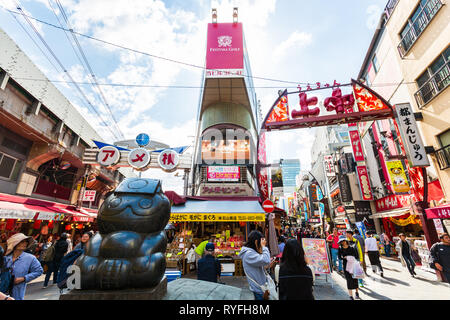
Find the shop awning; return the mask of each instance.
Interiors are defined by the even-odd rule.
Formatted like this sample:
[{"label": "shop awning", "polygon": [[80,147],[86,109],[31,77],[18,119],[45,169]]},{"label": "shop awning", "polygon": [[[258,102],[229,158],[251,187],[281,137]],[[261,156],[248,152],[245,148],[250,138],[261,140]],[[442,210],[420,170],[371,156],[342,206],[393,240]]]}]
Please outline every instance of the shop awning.
[{"label": "shop awning", "polygon": [[170,222],[182,222],[186,221],[199,222],[265,222],[265,213],[258,201],[209,201],[187,200],[185,204],[181,206],[172,206]]},{"label": "shop awning", "polygon": [[369,218],[384,218],[400,216],[411,213],[411,209],[409,208],[400,208],[402,209],[398,209],[384,212],[379,212],[369,216]]},{"label": "shop awning", "polygon": [[90,222],[95,221],[91,214],[76,211],[75,207],[69,205],[36,199],[13,195],[4,194],[0,193],[0,218],[13,219],[24,219],[47,220],[64,221],[71,220],[75,222]]},{"label": "shop awning", "polygon": [[440,207],[430,208],[425,210],[427,218],[428,219],[450,219],[450,205],[445,205]]}]

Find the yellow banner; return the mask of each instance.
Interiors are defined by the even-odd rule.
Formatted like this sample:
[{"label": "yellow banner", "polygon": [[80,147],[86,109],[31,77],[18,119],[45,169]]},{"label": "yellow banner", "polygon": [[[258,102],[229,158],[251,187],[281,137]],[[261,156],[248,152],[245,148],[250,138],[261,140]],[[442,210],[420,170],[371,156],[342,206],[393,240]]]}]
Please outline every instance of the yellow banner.
[{"label": "yellow banner", "polygon": [[244,213],[239,214],[233,213],[226,214],[216,213],[172,213],[170,218],[170,222],[261,222],[265,221],[265,214],[260,214],[252,213],[248,214]]},{"label": "yellow banner", "polygon": [[395,193],[408,193],[410,190],[409,182],[405,173],[403,165],[401,161],[387,161],[386,164],[387,168],[391,181],[392,186]]},{"label": "yellow banner", "polygon": [[420,220],[419,219],[416,215],[410,215],[408,218],[404,219],[396,219],[392,217],[388,218],[395,224],[401,226],[405,226],[411,224],[419,224]]}]

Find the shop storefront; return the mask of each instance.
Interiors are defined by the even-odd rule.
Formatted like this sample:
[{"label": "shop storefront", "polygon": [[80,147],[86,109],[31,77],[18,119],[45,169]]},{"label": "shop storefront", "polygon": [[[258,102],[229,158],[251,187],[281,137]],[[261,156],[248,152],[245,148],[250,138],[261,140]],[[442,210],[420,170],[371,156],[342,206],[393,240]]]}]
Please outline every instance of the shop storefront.
[{"label": "shop storefront", "polygon": [[77,211],[75,207],[63,204],[34,199],[23,197],[4,194],[0,194],[0,232],[3,238],[2,241],[19,232],[35,237],[38,242],[50,234],[60,234],[64,232],[71,234],[74,240],[83,233],[83,231],[95,229],[96,212],[93,210],[81,212]]},{"label": "shop storefront", "polygon": [[221,260],[223,267],[222,275],[242,275],[241,262],[238,255],[250,231],[256,229],[263,231],[265,227],[266,216],[257,198],[246,200],[204,200],[189,198],[183,205],[173,205],[172,208],[170,221],[174,229],[171,241],[168,246],[166,254],[168,268],[178,268],[184,273],[189,272],[186,262],[186,255],[193,243],[196,247],[205,240],[212,240],[215,244],[215,255]]}]

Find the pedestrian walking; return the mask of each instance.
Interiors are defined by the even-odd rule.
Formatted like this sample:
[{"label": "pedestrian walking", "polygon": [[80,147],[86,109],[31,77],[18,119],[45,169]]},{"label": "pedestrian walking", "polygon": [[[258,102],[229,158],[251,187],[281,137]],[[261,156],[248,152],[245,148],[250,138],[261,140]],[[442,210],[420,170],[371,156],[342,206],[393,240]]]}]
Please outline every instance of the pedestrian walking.
[{"label": "pedestrian walking", "polygon": [[435,244],[431,247],[430,252],[432,259],[431,265],[437,270],[443,274],[443,280],[450,284],[450,238],[448,233],[443,233],[440,237],[441,242]]},{"label": "pedestrian walking", "polygon": [[45,241],[39,245],[40,247],[39,261],[40,261],[45,273],[47,273],[49,267],[48,264],[49,260],[49,256],[53,256],[52,255],[48,250],[53,244],[53,236],[49,235]]},{"label": "pedestrian walking", "polygon": [[295,239],[287,240],[281,259],[278,278],[279,296],[279,300],[314,300],[313,291],[313,284],[314,280],[312,270],[307,265],[303,248]]},{"label": "pedestrian walking", "polygon": [[285,247],[286,241],[286,239],[282,234],[279,238],[279,242],[278,247],[281,255],[281,252],[282,254]]},{"label": "pedestrian walking", "polygon": [[[363,267],[364,263],[364,251],[362,250],[360,242],[355,238],[354,237],[354,232],[351,230],[347,230],[346,233],[347,240],[348,240],[350,244],[354,244],[356,249],[358,253],[359,260],[362,267]],[[359,285],[360,287],[364,287],[365,285],[363,279],[358,279]]]},{"label": "pedestrian walking", "polygon": [[64,256],[68,251],[69,245],[67,241],[67,234],[63,233],[54,245],[54,254],[50,264],[49,265],[49,269],[47,273],[44,282],[44,286],[42,287],[46,288],[48,285],[50,278],[50,277],[53,272],[53,284],[57,284],[56,283],[58,277],[58,273],[61,261]]},{"label": "pedestrian walking", "polygon": [[340,244],[339,252],[339,256],[343,261],[344,274],[345,276],[347,287],[350,298],[350,300],[354,300],[353,295],[353,290],[355,290],[355,297],[359,299],[360,298],[358,290],[358,279],[353,278],[353,275],[347,270],[353,270],[353,264],[358,263],[359,259],[359,254],[356,245],[353,241],[349,241],[345,236],[341,236],[339,240],[339,246]]},{"label": "pedestrian walking", "polygon": [[[338,245],[339,237],[338,230],[337,228],[333,228],[333,233],[331,234],[327,237],[327,241],[329,245],[332,259],[332,267],[335,271],[336,269],[340,272],[342,272],[342,261],[343,260],[339,259],[338,253],[339,249],[339,243]],[[336,267],[336,262],[338,265],[337,269]]]},{"label": "pedestrian walking", "polygon": [[355,228],[353,237],[357,240],[358,240],[361,250],[362,254],[362,267],[365,273],[367,274],[366,271],[365,252],[366,252],[365,245],[365,240],[363,236],[361,235],[359,230]]},{"label": "pedestrian walking", "polygon": [[382,233],[380,236],[380,243],[383,245],[386,257],[390,257],[391,245],[389,236],[385,233]]},{"label": "pedestrian walking", "polygon": [[378,268],[380,272],[381,277],[384,277],[383,269],[381,263],[380,258],[377,241],[373,236],[373,232],[368,232],[367,235],[368,236],[365,240],[365,249],[368,255],[369,259],[372,269],[373,273],[376,273],[376,269]]},{"label": "pedestrian walking", "polygon": [[68,232],[66,235],[66,238],[67,236],[66,240],[68,244],[68,247],[67,252],[71,252],[73,249],[73,244],[71,238],[71,236]]},{"label": "pedestrian walking", "polygon": [[87,244],[88,246],[89,241],[91,238],[91,234],[90,232],[86,232],[82,234],[81,241],[75,246],[74,250],[80,249],[82,250],[86,250]]},{"label": "pedestrian walking", "polygon": [[401,233],[400,235],[399,233],[400,240],[397,242],[396,247],[397,251],[399,252],[399,256],[401,260],[403,266],[406,266],[412,277],[416,276],[415,269],[415,262],[412,257],[412,253],[413,247],[412,243],[407,239],[405,234]]},{"label": "pedestrian walking", "polygon": [[218,259],[215,258],[214,253],[215,247],[213,243],[208,243],[205,247],[204,253],[204,257],[198,261],[198,266],[197,279],[200,280],[217,283],[219,278],[221,274],[221,268],[222,270],[221,264]]},{"label": "pedestrian walking", "polygon": [[242,248],[238,256],[242,259],[244,271],[247,277],[250,289],[254,295],[255,300],[264,300],[264,293],[261,288],[267,281],[266,277],[267,277],[266,273],[264,269],[271,265],[270,253],[266,245],[266,240],[261,232],[254,230],[249,234],[247,243]]},{"label": "pedestrian walking", "polygon": [[7,250],[5,256],[5,267],[10,269],[14,279],[14,285],[11,292],[11,296],[16,300],[24,300],[27,284],[38,277],[44,272],[39,260],[33,255],[24,251],[32,244],[34,239],[32,237],[26,236],[22,233],[17,233],[9,238],[7,242]]}]

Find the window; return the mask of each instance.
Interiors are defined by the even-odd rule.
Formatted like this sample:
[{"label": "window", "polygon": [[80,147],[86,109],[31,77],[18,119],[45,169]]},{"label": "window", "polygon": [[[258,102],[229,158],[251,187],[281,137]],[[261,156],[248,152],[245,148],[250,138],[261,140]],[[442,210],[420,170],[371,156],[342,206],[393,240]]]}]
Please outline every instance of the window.
[{"label": "window", "polygon": [[3,153],[0,153],[0,177],[5,178],[12,181],[17,181],[18,176],[20,172],[20,170],[22,166],[22,161],[19,160],[9,156]]},{"label": "window", "polygon": [[442,2],[439,0],[421,0],[419,4],[407,21],[405,26],[400,33],[401,42],[398,47],[400,54],[402,58],[404,57],[427,26],[442,6]]},{"label": "window", "polygon": [[378,60],[376,55],[374,55],[372,59],[372,62],[375,73],[378,73],[379,69],[379,65]]},{"label": "window", "polygon": [[443,133],[437,136],[439,142],[442,148],[438,150],[437,150],[435,154],[438,161],[439,166],[440,170],[445,170],[450,168],[450,130],[448,130]]},{"label": "window", "polygon": [[443,133],[439,135],[438,136],[438,140],[441,146],[441,147],[445,147],[450,145],[450,130],[448,130]]},{"label": "window", "polygon": [[442,54],[438,56],[430,66],[417,78],[416,82],[419,88],[415,95],[419,107],[423,106],[431,100],[437,95],[441,92],[447,88],[450,83],[450,47],[448,47]]}]

